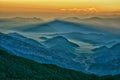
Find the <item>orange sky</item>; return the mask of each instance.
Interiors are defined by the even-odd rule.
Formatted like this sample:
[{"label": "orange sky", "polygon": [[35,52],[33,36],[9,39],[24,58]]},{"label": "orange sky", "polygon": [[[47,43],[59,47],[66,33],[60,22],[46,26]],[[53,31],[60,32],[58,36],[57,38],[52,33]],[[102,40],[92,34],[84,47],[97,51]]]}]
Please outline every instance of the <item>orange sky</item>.
[{"label": "orange sky", "polygon": [[47,14],[52,13],[50,14],[55,13],[70,13],[68,14],[75,13],[79,13],[77,14],[84,13],[88,13],[86,14],[92,13],[109,12],[115,12],[115,10],[118,14],[120,10],[120,0],[0,0],[0,14],[1,12],[0,16],[7,15],[17,14],[21,14],[24,15],[29,13],[30,14],[40,14],[49,13]]}]

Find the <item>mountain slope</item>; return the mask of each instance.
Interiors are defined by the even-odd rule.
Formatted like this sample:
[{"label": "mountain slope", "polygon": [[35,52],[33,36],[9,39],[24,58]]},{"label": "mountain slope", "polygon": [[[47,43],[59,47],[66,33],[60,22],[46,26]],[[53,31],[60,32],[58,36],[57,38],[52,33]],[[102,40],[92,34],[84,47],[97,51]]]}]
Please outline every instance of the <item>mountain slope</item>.
[{"label": "mountain slope", "polygon": [[19,57],[12,55],[11,55],[7,52],[4,50],[0,49],[0,79],[3,80],[18,80],[16,79],[25,80],[95,80],[95,78],[99,78],[97,76],[93,75],[83,74],[85,73],[75,71],[73,70],[65,69],[54,65],[48,64],[41,64],[27,59]]}]

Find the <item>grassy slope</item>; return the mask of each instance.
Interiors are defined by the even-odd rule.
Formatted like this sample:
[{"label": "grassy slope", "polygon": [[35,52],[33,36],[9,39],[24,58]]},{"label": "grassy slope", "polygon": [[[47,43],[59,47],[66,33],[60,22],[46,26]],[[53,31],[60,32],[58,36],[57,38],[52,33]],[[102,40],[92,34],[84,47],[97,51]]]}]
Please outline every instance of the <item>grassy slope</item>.
[{"label": "grassy slope", "polygon": [[73,70],[65,69],[54,65],[48,64],[42,64],[20,57],[13,55],[11,55],[5,51],[4,51],[0,49],[0,80],[99,80],[97,79],[103,80],[120,80],[119,75],[113,79],[113,77],[111,76],[107,76],[100,78],[94,75],[90,75],[82,73],[83,72],[78,72]]}]

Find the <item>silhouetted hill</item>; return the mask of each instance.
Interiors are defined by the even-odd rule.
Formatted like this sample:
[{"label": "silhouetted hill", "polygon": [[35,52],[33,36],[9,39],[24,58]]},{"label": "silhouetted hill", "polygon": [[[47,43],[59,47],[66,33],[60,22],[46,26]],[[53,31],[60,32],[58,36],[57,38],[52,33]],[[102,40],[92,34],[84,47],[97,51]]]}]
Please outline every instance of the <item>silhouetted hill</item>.
[{"label": "silhouetted hill", "polygon": [[43,64],[35,62],[31,60],[30,60],[20,57],[14,55],[10,55],[12,54],[7,52],[2,48],[0,48],[0,79],[3,80],[19,80],[17,79],[22,80],[120,80],[120,76],[119,74],[117,75],[113,75],[115,76],[108,75],[100,77],[97,76],[92,74],[86,74],[81,72],[68,69],[66,69],[59,67],[55,65],[49,64]]},{"label": "silhouetted hill", "polygon": [[24,28],[19,31],[28,32],[37,32],[41,33],[39,32],[44,33],[48,33],[59,32],[63,33],[61,32],[81,32],[79,31],[84,32],[90,32],[88,31],[92,32],[90,31],[94,32],[99,31],[91,26],[83,24],[79,24],[67,21],[58,20],[54,20],[54,21],[47,22],[42,24],[33,25],[32,27],[32,24],[30,28],[25,28],[27,29]]},{"label": "silhouetted hill", "polygon": [[94,75],[90,75],[82,73],[83,72],[79,72],[72,70],[66,69],[50,64],[41,64],[27,59],[19,57],[12,55],[11,55],[7,52],[4,50],[0,49],[0,79],[3,80],[18,80],[16,79],[25,80],[96,80],[98,77]]}]

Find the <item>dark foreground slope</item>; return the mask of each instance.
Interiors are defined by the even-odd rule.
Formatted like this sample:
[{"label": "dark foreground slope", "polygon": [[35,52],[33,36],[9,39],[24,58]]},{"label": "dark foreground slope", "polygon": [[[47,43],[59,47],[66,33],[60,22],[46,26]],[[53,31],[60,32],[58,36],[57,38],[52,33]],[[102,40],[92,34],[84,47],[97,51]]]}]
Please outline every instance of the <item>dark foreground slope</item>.
[{"label": "dark foreground slope", "polygon": [[20,57],[12,55],[11,55],[7,52],[4,50],[0,49],[0,80],[120,80],[120,75],[110,76],[96,77],[98,76],[85,74],[84,73],[75,71],[73,70],[65,69],[54,65],[48,64],[42,64]]},{"label": "dark foreground slope", "polygon": [[93,80],[93,77],[97,78],[96,76],[92,75],[88,75],[81,72],[79,72],[67,69],[62,68],[54,65],[48,64],[43,64],[37,63],[33,61],[23,58],[8,54],[6,51],[0,49],[0,80],[19,80],[17,79],[22,80]]}]

